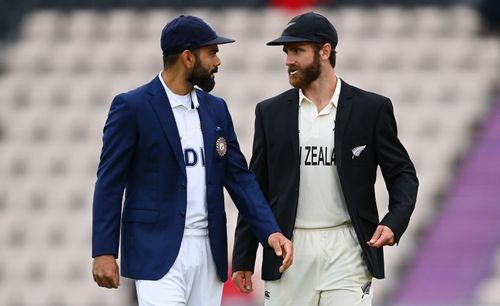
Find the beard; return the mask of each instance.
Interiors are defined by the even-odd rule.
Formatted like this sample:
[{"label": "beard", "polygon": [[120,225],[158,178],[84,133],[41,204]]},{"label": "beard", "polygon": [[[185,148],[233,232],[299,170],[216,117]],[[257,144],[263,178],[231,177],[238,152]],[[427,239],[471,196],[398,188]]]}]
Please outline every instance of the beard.
[{"label": "beard", "polygon": [[204,91],[208,93],[213,89],[215,85],[215,81],[211,74],[218,72],[218,68],[216,67],[210,71],[202,67],[201,62],[198,57],[193,69],[189,75],[188,74],[187,80],[194,85],[196,85]]},{"label": "beard", "polygon": [[[321,69],[319,55],[318,53],[314,53],[314,58],[312,63],[302,69],[294,65],[289,66],[288,70],[289,74],[289,82],[293,87],[298,88],[304,88],[308,86],[319,77],[321,73]],[[293,71],[298,71],[293,76],[289,73]]]}]

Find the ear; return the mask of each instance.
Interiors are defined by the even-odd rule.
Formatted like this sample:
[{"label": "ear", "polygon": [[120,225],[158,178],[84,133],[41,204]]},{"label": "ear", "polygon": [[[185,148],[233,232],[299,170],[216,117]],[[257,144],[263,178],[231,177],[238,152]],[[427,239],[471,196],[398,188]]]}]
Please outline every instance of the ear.
[{"label": "ear", "polygon": [[182,61],[186,68],[190,68],[194,67],[194,66],[196,59],[194,55],[191,51],[187,50],[185,50],[181,53],[181,57]]},{"label": "ear", "polygon": [[332,47],[330,43],[325,43],[322,47],[319,52],[320,54],[321,59],[326,60],[328,60],[332,51]]}]

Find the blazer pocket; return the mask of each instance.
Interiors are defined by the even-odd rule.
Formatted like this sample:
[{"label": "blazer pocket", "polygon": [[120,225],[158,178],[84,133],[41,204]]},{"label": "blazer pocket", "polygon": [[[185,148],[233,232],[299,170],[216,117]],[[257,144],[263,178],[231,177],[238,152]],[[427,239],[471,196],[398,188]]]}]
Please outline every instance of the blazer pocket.
[{"label": "blazer pocket", "polygon": [[136,209],[124,209],[122,217],[123,222],[127,222],[148,223],[154,223],[158,222],[160,216],[159,211],[154,210]]}]

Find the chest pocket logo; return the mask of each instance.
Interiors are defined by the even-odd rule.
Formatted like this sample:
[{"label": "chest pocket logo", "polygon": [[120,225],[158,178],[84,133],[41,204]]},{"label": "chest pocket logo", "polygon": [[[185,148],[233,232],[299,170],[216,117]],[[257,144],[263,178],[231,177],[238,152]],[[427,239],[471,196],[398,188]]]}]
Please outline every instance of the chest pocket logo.
[{"label": "chest pocket logo", "polygon": [[359,157],[362,152],[366,147],[366,145],[361,145],[363,146],[358,146],[353,148],[352,151],[352,159],[356,158],[354,157]]}]

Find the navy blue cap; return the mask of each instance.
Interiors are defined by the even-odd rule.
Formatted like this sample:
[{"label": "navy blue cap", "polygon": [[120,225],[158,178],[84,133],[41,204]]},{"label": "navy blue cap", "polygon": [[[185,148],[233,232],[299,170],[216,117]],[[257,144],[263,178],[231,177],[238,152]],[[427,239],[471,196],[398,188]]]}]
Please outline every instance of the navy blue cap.
[{"label": "navy blue cap", "polygon": [[311,42],[323,44],[326,43],[330,43],[334,49],[338,42],[338,38],[337,33],[334,27],[327,18],[317,13],[309,12],[294,17],[289,22],[279,38],[267,43],[267,45],[283,45],[288,43],[303,42]]},{"label": "navy blue cap", "polygon": [[235,42],[235,40],[219,36],[216,33],[207,23],[200,18],[193,16],[189,16],[181,15],[165,25],[162,31],[161,38],[161,48],[164,55],[178,54],[183,52],[185,50],[191,50],[205,46],[217,44],[223,44]]}]

